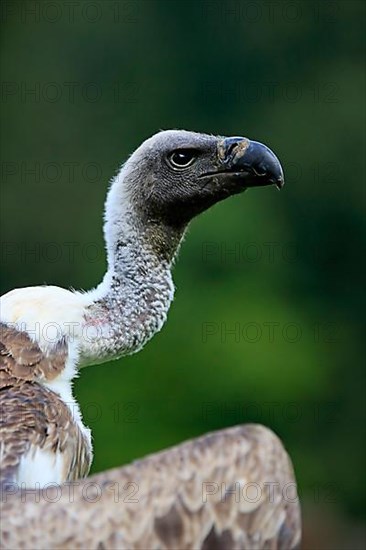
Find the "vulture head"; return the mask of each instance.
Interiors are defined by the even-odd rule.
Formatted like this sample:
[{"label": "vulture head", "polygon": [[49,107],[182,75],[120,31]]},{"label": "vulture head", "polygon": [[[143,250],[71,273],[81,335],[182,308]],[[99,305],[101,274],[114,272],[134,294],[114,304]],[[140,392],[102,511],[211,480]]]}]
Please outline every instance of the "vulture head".
[{"label": "vulture head", "polygon": [[119,225],[122,215],[125,219],[124,233],[126,234],[126,218],[133,218],[133,222],[149,234],[149,242],[159,241],[165,249],[169,248],[167,234],[172,238],[175,234],[179,240],[191,219],[216,203],[228,197],[242,192],[251,187],[257,187],[275,184],[280,189],[284,183],[283,173],[280,162],[272,151],[261,143],[242,137],[222,137],[180,130],[169,130],[159,132],[144,142],[129,158],[114,181],[107,202],[106,222]]}]

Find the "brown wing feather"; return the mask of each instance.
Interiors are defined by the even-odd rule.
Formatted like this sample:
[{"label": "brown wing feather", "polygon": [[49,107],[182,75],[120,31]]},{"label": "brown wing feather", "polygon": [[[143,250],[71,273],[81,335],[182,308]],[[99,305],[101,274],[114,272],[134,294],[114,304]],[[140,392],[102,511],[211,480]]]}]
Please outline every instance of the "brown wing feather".
[{"label": "brown wing feather", "polygon": [[70,410],[54,392],[38,384],[30,382],[25,382],[20,385],[0,389],[0,482],[17,481],[17,474],[21,459],[38,448],[54,453],[63,453],[63,472],[64,480],[73,480],[87,475],[91,462],[91,455],[88,444],[72,417]]},{"label": "brown wing feather", "polygon": [[47,356],[42,352],[37,344],[32,341],[26,332],[18,331],[17,329],[0,322],[0,388],[11,386],[18,385],[24,381],[51,381],[64,369],[67,356],[67,343],[63,340],[57,343],[52,352]]},{"label": "brown wing feather", "polygon": [[[293,549],[298,546],[301,534],[300,504],[288,487],[295,486],[293,470],[287,454],[278,438],[270,430],[258,425],[246,425],[211,434],[149,457],[125,467],[96,475],[84,481],[70,493],[70,487],[64,487],[56,502],[50,503],[52,494],[36,503],[33,495],[26,495],[25,502],[21,503],[20,495],[4,495],[2,507],[2,539],[4,548],[26,548],[30,538],[34,547],[50,548],[129,549],[236,549]],[[250,483],[261,489],[258,500],[248,492],[249,498],[241,491],[239,495],[229,492],[237,482],[241,488]],[[278,490],[264,490],[269,483]]]},{"label": "brown wing feather", "polygon": [[64,368],[67,355],[66,342],[61,342],[49,356],[45,356],[37,345],[26,334],[4,324],[0,324],[0,482],[16,481],[21,458],[38,448],[55,453],[63,452],[64,480],[72,480],[87,475],[91,461],[91,452],[87,441],[72,417],[71,411],[58,395],[38,382],[55,378]]}]

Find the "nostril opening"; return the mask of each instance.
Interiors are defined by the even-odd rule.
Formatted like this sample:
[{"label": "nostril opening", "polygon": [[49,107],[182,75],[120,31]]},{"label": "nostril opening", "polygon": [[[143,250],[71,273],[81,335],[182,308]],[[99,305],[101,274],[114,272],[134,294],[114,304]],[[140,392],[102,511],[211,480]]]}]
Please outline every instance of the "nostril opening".
[{"label": "nostril opening", "polygon": [[236,148],[238,144],[238,142],[233,142],[235,143],[231,143],[227,150],[227,156],[230,156]]}]

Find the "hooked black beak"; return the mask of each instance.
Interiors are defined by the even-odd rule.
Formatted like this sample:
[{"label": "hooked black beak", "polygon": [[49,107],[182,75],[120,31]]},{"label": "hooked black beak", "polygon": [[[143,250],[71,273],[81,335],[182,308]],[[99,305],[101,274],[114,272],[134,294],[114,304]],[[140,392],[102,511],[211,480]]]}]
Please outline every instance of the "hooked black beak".
[{"label": "hooked black beak", "polygon": [[242,137],[229,137],[220,142],[218,148],[218,153],[220,161],[220,165],[218,173],[227,174],[240,181],[244,188],[270,185],[275,184],[279,190],[284,186],[284,177],[282,168],[278,159],[272,151],[266,146],[258,142],[249,140]]}]

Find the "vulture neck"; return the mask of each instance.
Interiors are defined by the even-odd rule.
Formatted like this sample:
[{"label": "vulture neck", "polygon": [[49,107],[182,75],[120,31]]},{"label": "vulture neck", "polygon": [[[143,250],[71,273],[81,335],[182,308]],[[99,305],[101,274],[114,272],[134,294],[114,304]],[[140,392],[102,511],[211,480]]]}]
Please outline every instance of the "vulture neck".
[{"label": "vulture neck", "polygon": [[178,250],[184,231],[172,230],[160,224],[142,221],[142,216],[137,216],[134,209],[128,201],[124,201],[121,213],[121,205],[116,212],[115,203],[111,206],[112,185],[106,204],[105,227],[104,229],[108,256],[108,269],[103,280],[97,288],[90,292],[91,304],[86,311],[86,323],[81,346],[81,366],[110,360],[139,351],[163,326],[174,295],[174,288],[171,271],[173,262]]}]

